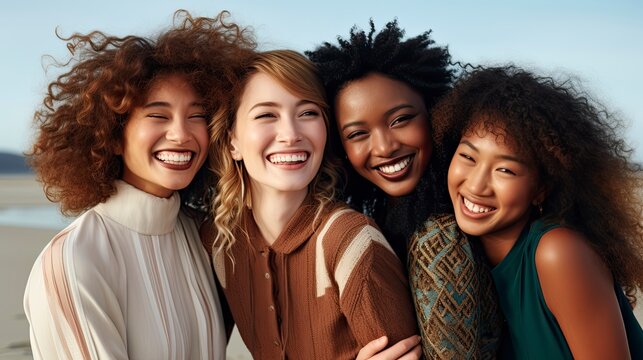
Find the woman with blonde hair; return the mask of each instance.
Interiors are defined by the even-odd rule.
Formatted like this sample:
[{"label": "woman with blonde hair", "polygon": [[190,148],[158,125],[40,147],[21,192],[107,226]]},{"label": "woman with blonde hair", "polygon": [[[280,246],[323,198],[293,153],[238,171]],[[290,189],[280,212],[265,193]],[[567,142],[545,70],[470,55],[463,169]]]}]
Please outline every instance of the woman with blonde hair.
[{"label": "woman with blonde hair", "polygon": [[217,177],[216,194],[213,204],[214,222],[204,233],[204,241],[211,244],[216,272],[243,340],[255,359],[297,358],[314,359],[355,359],[360,349],[373,339],[386,335],[393,343],[418,333],[407,283],[401,263],[372,220],[334,200],[340,169],[328,152],[326,141],[328,134],[328,110],[323,87],[312,64],[301,54],[286,49],[257,54],[253,62],[246,68],[227,109],[223,108],[215,115],[211,130],[211,167]]}]

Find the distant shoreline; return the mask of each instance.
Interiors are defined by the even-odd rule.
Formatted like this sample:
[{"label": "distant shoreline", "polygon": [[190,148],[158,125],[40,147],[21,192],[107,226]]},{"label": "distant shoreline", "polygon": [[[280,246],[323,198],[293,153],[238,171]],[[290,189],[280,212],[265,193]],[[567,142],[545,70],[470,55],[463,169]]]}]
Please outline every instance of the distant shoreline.
[{"label": "distant shoreline", "polygon": [[34,174],[0,174],[0,208],[31,206],[53,205],[53,203],[49,201],[44,194],[42,184],[37,181]]}]

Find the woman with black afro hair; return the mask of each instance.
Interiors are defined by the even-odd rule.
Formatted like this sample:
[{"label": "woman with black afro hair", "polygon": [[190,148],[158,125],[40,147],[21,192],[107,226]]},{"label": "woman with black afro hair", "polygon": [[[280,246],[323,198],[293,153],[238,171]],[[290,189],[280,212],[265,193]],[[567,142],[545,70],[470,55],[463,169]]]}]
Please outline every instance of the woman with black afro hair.
[{"label": "woman with black afro hair", "polygon": [[424,352],[426,358],[491,358],[495,356],[500,331],[497,300],[488,269],[477,250],[459,230],[452,215],[442,217],[439,228],[426,226],[425,222],[432,215],[452,212],[447,190],[446,175],[450,151],[433,142],[430,110],[437,100],[451,88],[455,71],[450,65],[450,56],[447,48],[435,45],[428,32],[406,39],[396,20],[390,22],[377,34],[372,19],[368,33],[355,27],[351,29],[349,40],[338,37],[336,45],[326,42],[306,55],[317,65],[336,119],[332,124],[330,144],[344,162],[347,178],[343,196],[350,205],[374,218],[402,261],[407,263]]}]

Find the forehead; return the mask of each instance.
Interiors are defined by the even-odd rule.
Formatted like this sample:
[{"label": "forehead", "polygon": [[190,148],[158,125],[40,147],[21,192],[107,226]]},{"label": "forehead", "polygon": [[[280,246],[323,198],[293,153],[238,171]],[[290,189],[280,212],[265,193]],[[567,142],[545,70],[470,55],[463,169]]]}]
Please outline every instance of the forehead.
[{"label": "forehead", "polygon": [[465,129],[462,134],[461,141],[465,140],[471,143],[479,149],[485,148],[504,155],[509,155],[516,158],[522,163],[530,168],[537,168],[539,163],[537,158],[529,146],[522,144],[505,129],[503,121],[490,117],[478,119],[471,122]]},{"label": "forehead", "polygon": [[378,73],[371,73],[364,77],[352,81],[345,85],[339,92],[335,100],[338,119],[353,112],[367,111],[371,112],[386,111],[392,106],[404,103],[410,103],[416,106],[424,107],[424,102],[420,94],[415,91],[408,85],[401,81],[396,80]]},{"label": "forehead", "polygon": [[464,127],[461,134],[463,137],[475,135],[475,136],[482,137],[495,136],[499,142],[511,144],[514,142],[513,138],[507,129],[507,123],[502,116],[490,114],[473,114],[468,122]]},{"label": "forehead", "polygon": [[251,101],[253,102],[258,101],[268,101],[278,96],[290,95],[291,97],[295,97],[279,80],[267,74],[261,72],[257,72],[248,76],[247,80],[240,95],[240,103]]},{"label": "forehead", "polygon": [[149,100],[151,97],[169,95],[169,93],[179,92],[193,96],[199,96],[194,87],[189,81],[186,75],[178,73],[171,73],[167,74],[161,74],[152,79],[147,88],[145,96]]}]

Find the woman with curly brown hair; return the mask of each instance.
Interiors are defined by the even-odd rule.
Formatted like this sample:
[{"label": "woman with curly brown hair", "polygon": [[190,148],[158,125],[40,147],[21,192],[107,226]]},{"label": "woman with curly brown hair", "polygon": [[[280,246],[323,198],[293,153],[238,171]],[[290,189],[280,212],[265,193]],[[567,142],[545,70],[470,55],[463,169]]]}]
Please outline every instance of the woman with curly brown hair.
[{"label": "woman with curly brown hair", "polygon": [[[214,18],[194,18],[184,11],[175,13],[175,25],[153,38],[133,36],[118,38],[97,31],[84,35],[76,34],[66,39],[73,58],[64,65],[71,68],[49,85],[43,108],[35,116],[38,132],[30,157],[48,198],[60,203],[63,213],[82,214],[47,245],[34,264],[25,293],[24,307],[30,324],[31,344],[35,358],[186,359],[224,359],[226,342],[220,304],[211,273],[210,261],[200,242],[195,218],[181,208],[181,196],[177,193],[197,181],[207,157],[209,116],[222,104],[236,80],[236,68],[252,54],[254,43],[241,28],[225,20],[226,12]],[[194,187],[184,194],[201,194],[200,189]]]},{"label": "woman with curly brown hair", "polygon": [[643,285],[642,166],[631,160],[632,151],[617,131],[621,126],[619,121],[581,92],[570,82],[560,82],[513,67],[479,69],[465,75],[433,111],[437,142],[457,146],[448,171],[448,185],[458,226],[475,240],[480,240],[491,266],[493,278],[507,322],[514,351],[510,358],[572,359],[643,358],[643,332],[632,311],[635,290]]}]

